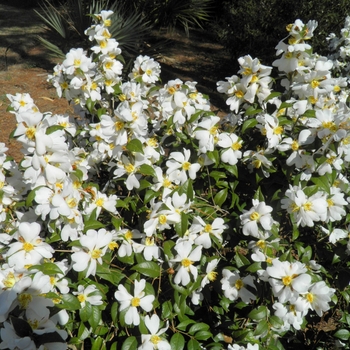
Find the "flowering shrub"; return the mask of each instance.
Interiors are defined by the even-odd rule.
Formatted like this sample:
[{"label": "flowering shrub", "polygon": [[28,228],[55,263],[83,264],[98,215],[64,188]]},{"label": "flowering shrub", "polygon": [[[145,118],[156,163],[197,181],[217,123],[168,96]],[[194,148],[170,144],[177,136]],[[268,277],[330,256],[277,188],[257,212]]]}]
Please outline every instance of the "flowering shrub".
[{"label": "flowering shrub", "polygon": [[211,112],[209,100],[196,89],[196,83],[175,79],[163,85],[159,83],[160,65],[148,56],[138,56],[130,74],[123,76],[121,51],[109,32],[111,11],[103,11],[94,17],[96,23],[85,31],[93,43],[90,53],[73,48],[49,78],[59,94],[75,105],[75,117],[40,112],[28,94],[7,95],[18,124],[12,136],[22,143],[23,159],[19,164],[6,155],[7,148],[0,144],[0,214],[2,263],[0,273],[0,349],[229,349],[282,349],[304,344],[310,348],[348,347],[350,322],[349,305],[349,185],[347,171],[350,159],[350,127],[347,78],[342,76],[347,69],[349,18],[341,38],[331,35],[332,58],[316,55],[309,43],[317,24],[313,20],[305,24],[298,20],[287,27],[288,37],[277,45],[277,78],[272,78],[272,69],[249,56],[239,58],[239,73],[218,82],[218,90],[227,96],[227,103],[232,113],[222,118]]}]

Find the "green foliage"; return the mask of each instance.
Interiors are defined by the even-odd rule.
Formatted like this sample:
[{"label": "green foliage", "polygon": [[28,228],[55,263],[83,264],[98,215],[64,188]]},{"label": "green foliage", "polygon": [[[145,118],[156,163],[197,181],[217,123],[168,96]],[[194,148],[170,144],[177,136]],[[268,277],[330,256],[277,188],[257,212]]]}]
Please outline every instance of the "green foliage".
[{"label": "green foliage", "polygon": [[[275,58],[274,49],[277,43],[286,36],[285,31],[286,26],[298,18],[305,22],[312,18],[322,24],[317,30],[315,38],[313,42],[313,47],[316,52],[323,54],[327,49],[325,37],[332,32],[338,33],[342,26],[343,22],[342,18],[349,12],[349,2],[346,0],[335,1],[329,0],[308,1],[298,0],[293,1],[285,0],[251,0],[241,1],[221,0],[216,2],[216,19],[213,23],[212,27],[217,36],[231,55],[234,62],[241,56],[248,54],[254,57],[258,57],[265,64],[272,62]],[[233,66],[233,73],[238,66]],[[342,16],[338,16],[341,12]]]}]

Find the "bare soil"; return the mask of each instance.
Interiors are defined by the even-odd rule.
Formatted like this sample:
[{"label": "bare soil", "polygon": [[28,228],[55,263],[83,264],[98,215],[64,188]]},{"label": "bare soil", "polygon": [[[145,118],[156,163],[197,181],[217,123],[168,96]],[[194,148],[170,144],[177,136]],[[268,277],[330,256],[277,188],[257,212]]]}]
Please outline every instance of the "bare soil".
[{"label": "bare soil", "polygon": [[[9,149],[8,154],[19,160],[20,156],[20,146],[14,139],[9,139],[9,135],[15,127],[15,119],[14,115],[6,111],[9,102],[5,94],[30,93],[37,105],[42,112],[48,111],[64,114],[73,112],[66,100],[58,98],[55,90],[47,81],[48,74],[52,72],[53,66],[60,61],[49,58],[48,53],[40,44],[37,39],[37,35],[44,35],[47,31],[33,9],[23,8],[6,4],[2,4],[0,0],[0,123],[0,142],[5,142]],[[230,69],[231,65],[229,57],[221,46],[204,30],[190,31],[190,36],[186,37],[184,33],[178,32],[168,33],[164,31],[154,31],[147,42],[148,50],[147,54],[151,55],[161,63],[162,69],[162,82],[177,78],[185,81],[197,81],[198,90],[210,96],[210,100],[215,110],[225,110],[226,106],[222,96],[216,92],[216,82],[234,74]]]}]

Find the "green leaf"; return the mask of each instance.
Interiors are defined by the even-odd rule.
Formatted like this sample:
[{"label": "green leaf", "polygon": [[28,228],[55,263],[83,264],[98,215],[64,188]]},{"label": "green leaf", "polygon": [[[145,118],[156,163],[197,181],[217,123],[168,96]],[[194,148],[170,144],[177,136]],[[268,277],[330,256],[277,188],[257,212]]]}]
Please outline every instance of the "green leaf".
[{"label": "green leaf", "polygon": [[283,102],[282,103],[279,108],[279,111],[283,109],[288,108],[293,106],[293,103]]},{"label": "green leaf", "polygon": [[194,336],[196,340],[206,340],[210,338],[211,336],[212,338],[212,333],[208,331],[201,331],[197,332]]},{"label": "green leaf", "polygon": [[242,126],[242,131],[240,132],[245,133],[245,131],[256,126],[258,122],[257,121],[256,119],[249,119],[245,121]]},{"label": "green leaf", "polygon": [[283,326],[284,322],[283,321],[280,317],[276,316],[270,316],[269,318],[269,322],[270,322],[272,327],[277,328],[277,329]]},{"label": "green leaf", "polygon": [[152,190],[147,190],[144,196],[144,204],[146,204],[150,202],[151,200],[159,195],[158,192],[156,192]]},{"label": "green leaf", "polygon": [[350,332],[346,329],[340,329],[333,335],[336,337],[342,340],[346,341],[348,340],[350,336]]},{"label": "green leaf", "polygon": [[279,92],[272,92],[270,95],[265,98],[265,102],[266,102],[273,98],[281,96],[281,93]]},{"label": "green leaf", "polygon": [[316,116],[315,113],[316,113],[315,110],[307,110],[303,115],[303,116],[308,117],[314,118]]},{"label": "green leaf", "polygon": [[256,321],[259,321],[267,317],[268,312],[266,306],[263,306],[263,305],[253,310],[248,314],[248,317]]},{"label": "green leaf", "polygon": [[[255,107],[251,106],[245,111],[245,115],[248,116],[252,116],[257,114],[263,111],[261,110],[263,109],[256,109]],[[243,130],[242,131],[243,133]]]},{"label": "green leaf", "polygon": [[156,175],[154,168],[154,167],[151,166],[147,164],[142,164],[139,169],[139,173],[140,173],[145,176],[147,175],[155,177]]},{"label": "green leaf", "polygon": [[176,328],[181,330],[184,331],[185,331],[190,324],[194,324],[195,322],[195,321],[191,319],[187,319],[178,324]]},{"label": "green leaf", "polygon": [[30,191],[26,198],[26,207],[30,207],[31,206],[33,201],[35,197],[36,191],[43,187],[46,187],[44,186],[39,186],[34,189]]},{"label": "green leaf", "polygon": [[60,297],[62,302],[56,305],[60,308],[66,309],[68,311],[72,311],[77,310],[81,308],[81,305],[78,299],[73,295],[69,294],[65,294]]},{"label": "green leaf", "polygon": [[79,314],[81,321],[86,322],[88,321],[92,313],[92,305],[88,302],[86,302],[84,307],[83,308],[79,310]]},{"label": "green leaf", "polygon": [[91,229],[95,230],[98,229],[105,227],[105,226],[102,222],[95,220],[89,220],[85,222],[84,223],[84,232],[86,232]]},{"label": "green leaf", "polygon": [[226,200],[227,198],[228,190],[229,189],[225,188],[216,193],[216,194],[214,198],[214,202],[216,205],[221,207]]},{"label": "green leaf", "polygon": [[220,171],[213,170],[209,175],[213,178],[214,178],[217,183],[220,179],[225,179],[227,177],[225,173]]},{"label": "green leaf", "polygon": [[224,168],[230,173],[236,177],[238,177],[238,170],[237,165],[233,165],[223,164]]},{"label": "green leaf", "polygon": [[187,345],[187,349],[190,350],[200,350],[202,349],[199,342],[195,339],[191,338],[193,339],[190,339]]},{"label": "green leaf", "polygon": [[92,311],[91,316],[88,321],[91,326],[93,330],[94,331],[98,326],[100,322],[101,318],[101,310],[97,307],[99,306],[92,306]]},{"label": "green leaf", "polygon": [[141,263],[140,263],[132,267],[131,270],[132,270],[136,271],[145,276],[149,277],[156,278],[160,277],[161,273],[161,271],[160,266],[156,263],[152,261],[146,261]]},{"label": "green leaf", "polygon": [[234,258],[237,266],[239,268],[250,264],[250,261],[244,256],[240,253],[237,252]]},{"label": "green leaf", "polygon": [[189,200],[193,200],[194,192],[193,194],[193,189],[192,180],[190,179],[188,179],[185,183],[178,187],[178,191],[179,195],[186,194],[186,195]]},{"label": "green leaf", "polygon": [[261,320],[257,325],[257,326],[254,332],[254,336],[264,336],[268,331],[268,324],[267,320]]},{"label": "green leaf", "polygon": [[86,101],[86,106],[88,110],[91,113],[89,114],[94,114],[94,103],[91,98],[88,98]]},{"label": "green leaf", "polygon": [[99,336],[97,338],[93,340],[93,344],[91,348],[91,350],[101,350],[105,349],[105,346],[103,346],[104,340],[104,339]]},{"label": "green leaf", "polygon": [[196,323],[192,326],[190,328],[188,332],[188,333],[193,335],[195,333],[199,331],[206,331],[210,328],[208,324],[201,322],[197,323]]},{"label": "green leaf", "polygon": [[164,302],[161,304],[162,312],[162,319],[166,319],[171,318],[172,312],[172,303],[169,299],[168,301]]},{"label": "green leaf", "polygon": [[126,147],[129,151],[143,154],[144,153],[143,148],[143,146],[140,140],[138,139],[133,139],[127,143]]},{"label": "green leaf", "polygon": [[180,222],[175,224],[175,229],[177,234],[181,237],[183,237],[188,228],[188,215],[183,212],[181,212],[181,218]]},{"label": "green leaf", "polygon": [[172,250],[175,245],[175,242],[172,240],[166,240],[163,244],[163,249],[165,254],[168,259],[172,259],[174,256]]},{"label": "green leaf", "polygon": [[329,194],[330,192],[330,187],[329,182],[326,176],[322,176],[320,177],[312,177],[311,180],[319,189],[323,189],[325,192]]},{"label": "green leaf", "polygon": [[174,350],[183,350],[185,345],[185,340],[182,334],[180,333],[175,333],[171,338],[170,343],[171,349]]},{"label": "green leaf", "polygon": [[148,181],[144,179],[142,179],[138,182],[140,182],[140,188],[139,186],[138,191],[143,191],[141,190],[147,189],[151,187],[151,183]]},{"label": "green leaf", "polygon": [[138,344],[137,340],[135,336],[129,336],[124,342],[122,346],[121,350],[136,350],[138,345]]},{"label": "green leaf", "polygon": [[217,166],[220,162],[220,156],[218,150],[213,150],[215,151],[210,151],[206,153],[209,159],[212,160]]},{"label": "green leaf", "polygon": [[259,270],[261,270],[261,263],[259,262],[254,262],[254,263],[247,267],[246,270],[246,271],[251,273],[255,273]]},{"label": "green leaf", "polygon": [[112,283],[113,285],[118,286],[121,281],[125,276],[120,270],[116,269],[112,269],[108,268],[109,267],[104,264],[100,265],[101,264],[97,264],[96,273],[97,276]]},{"label": "green leaf", "polygon": [[64,127],[60,125],[53,125],[49,127],[46,130],[46,135],[49,135],[55,132],[55,131],[64,129]]},{"label": "green leaf", "polygon": [[29,268],[29,270],[38,270],[42,272],[46,275],[48,275],[63,274],[62,270],[55,264],[50,262],[46,262],[41,265],[34,265]]}]

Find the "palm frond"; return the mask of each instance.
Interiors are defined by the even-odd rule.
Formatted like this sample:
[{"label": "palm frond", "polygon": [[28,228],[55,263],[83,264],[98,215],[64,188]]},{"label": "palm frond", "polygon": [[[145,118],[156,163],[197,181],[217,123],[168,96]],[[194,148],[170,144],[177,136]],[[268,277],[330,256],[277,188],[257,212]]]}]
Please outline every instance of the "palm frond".
[{"label": "palm frond", "polygon": [[59,10],[55,7],[48,1],[46,0],[46,1],[40,4],[40,5],[42,12],[41,14],[38,10],[34,10],[44,23],[48,25],[51,29],[57,32],[61,37],[65,39],[67,38],[67,34],[68,26],[66,21],[62,16]]},{"label": "palm frond", "polygon": [[65,59],[65,55],[64,53],[59,47],[45,39],[39,36],[37,38],[46,49],[48,49],[49,53],[49,56],[53,58],[57,58],[61,60],[63,60]]}]

